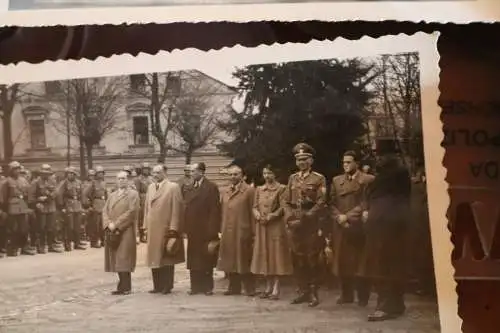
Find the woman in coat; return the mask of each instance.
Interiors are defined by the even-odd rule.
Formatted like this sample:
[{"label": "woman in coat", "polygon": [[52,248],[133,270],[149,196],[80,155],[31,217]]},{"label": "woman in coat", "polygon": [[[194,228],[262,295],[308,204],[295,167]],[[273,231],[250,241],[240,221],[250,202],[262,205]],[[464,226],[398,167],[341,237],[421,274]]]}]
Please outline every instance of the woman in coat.
[{"label": "woman in coat", "polygon": [[263,275],[266,279],[266,288],[260,297],[275,300],[279,299],[280,287],[280,276],[291,275],[293,271],[290,251],[285,223],[283,218],[284,212],[282,204],[282,196],[287,187],[276,181],[274,172],[271,166],[266,166],[263,170],[264,185],[258,187],[255,192],[253,212],[254,217],[257,222],[256,227],[251,268],[253,274]]},{"label": "woman in coat", "polygon": [[118,273],[119,281],[116,290],[111,293],[114,295],[125,295],[131,293],[131,272],[135,271],[137,250],[136,246],[137,214],[140,204],[138,192],[129,187],[126,171],[120,171],[117,176],[118,189],[110,194],[103,208],[102,219],[105,232],[105,246],[104,250],[105,262],[105,271]]}]

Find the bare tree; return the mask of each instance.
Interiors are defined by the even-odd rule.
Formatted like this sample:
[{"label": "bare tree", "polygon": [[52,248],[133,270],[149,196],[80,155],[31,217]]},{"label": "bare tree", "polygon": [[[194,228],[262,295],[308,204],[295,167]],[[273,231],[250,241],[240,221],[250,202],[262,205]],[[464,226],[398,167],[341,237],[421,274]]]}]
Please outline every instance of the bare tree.
[{"label": "bare tree", "polygon": [[185,156],[185,163],[190,164],[194,152],[209,145],[217,136],[220,132],[219,124],[221,119],[221,113],[228,106],[212,106],[213,102],[208,95],[203,94],[201,95],[190,95],[177,101],[175,108],[173,133],[181,140],[177,145],[169,145],[169,149],[181,153]]},{"label": "bare tree", "polygon": [[[164,163],[168,151],[174,151],[184,153],[189,164],[193,152],[205,146],[213,139],[217,129],[216,115],[218,110],[212,108],[213,98],[218,92],[218,85],[210,84],[206,77],[195,71],[171,72],[134,75],[130,77],[132,91],[149,102],[149,120],[152,134],[159,146],[159,162]],[[181,139],[181,144],[175,144],[172,139],[173,135]]]},{"label": "bare tree", "polygon": [[3,158],[6,163],[10,162],[13,156],[14,152],[14,144],[12,136],[12,116],[16,105],[19,101],[22,95],[21,88],[20,84],[14,84],[10,85],[0,85],[0,117],[2,121],[3,140],[4,150],[4,154]]},{"label": "bare tree", "polygon": [[85,155],[88,169],[93,167],[93,156],[92,151],[102,140],[106,136],[119,129],[120,117],[120,111],[125,95],[126,87],[124,77],[109,77],[105,78],[76,79],[64,81],[56,81],[58,87],[57,92],[46,97],[56,106],[53,110],[57,117],[51,121],[59,132],[79,138],[79,145],[81,174],[86,175]]},{"label": "bare tree", "polygon": [[421,112],[420,79],[418,54],[414,53],[406,53],[394,55],[382,55],[379,66],[382,70],[377,80],[374,81],[375,92],[379,107],[372,113],[376,116],[379,116],[386,121],[379,123],[379,129],[386,135],[390,134],[399,146],[402,153],[404,162],[412,169],[416,168],[416,164],[421,163],[423,158]]}]

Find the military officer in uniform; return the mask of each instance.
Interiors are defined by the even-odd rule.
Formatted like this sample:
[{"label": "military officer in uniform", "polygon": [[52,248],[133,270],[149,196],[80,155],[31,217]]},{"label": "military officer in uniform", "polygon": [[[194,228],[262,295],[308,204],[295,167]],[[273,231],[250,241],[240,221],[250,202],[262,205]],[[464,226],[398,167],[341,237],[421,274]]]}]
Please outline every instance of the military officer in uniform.
[{"label": "military officer in uniform", "polygon": [[74,242],[74,249],[79,250],[84,250],[86,249],[82,242],[82,215],[83,211],[81,202],[82,194],[82,186],[81,182],[77,177],[77,170],[73,167],[68,167],[66,170],[66,178],[59,184],[57,192],[57,203],[64,217],[63,225],[64,241],[64,245],[65,251],[72,251],[71,243]]},{"label": "military officer in uniform", "polygon": [[194,189],[194,182],[193,178],[191,174],[191,165],[186,165],[184,169],[184,175],[177,180],[177,182],[181,188],[182,193],[184,198],[185,198],[187,193]]},{"label": "military officer in uniform", "polygon": [[145,243],[147,242],[144,223],[144,206],[147,190],[150,184],[152,184],[154,181],[151,175],[151,168],[149,163],[146,162],[142,164],[141,176],[140,174],[139,179],[141,185],[138,190],[140,199],[140,206],[138,226],[138,230],[140,242]]},{"label": "military officer in uniform", "polygon": [[29,225],[28,215],[30,212],[27,202],[27,188],[24,179],[20,177],[20,172],[21,166],[19,162],[14,161],[9,164],[9,175],[2,184],[0,190],[0,203],[2,210],[8,214],[7,223],[7,256],[17,256],[19,247],[22,255],[34,255],[35,251],[30,248],[28,243]]},{"label": "military officer in uniform", "polygon": [[314,151],[312,147],[304,143],[298,143],[293,150],[299,171],[290,176],[284,196],[285,219],[290,235],[293,266],[295,275],[298,283],[299,294],[291,303],[298,304],[308,302],[310,307],[316,307],[319,303],[318,292],[321,270],[320,255],[324,248],[324,240],[320,235],[320,216],[324,211],[326,199],[326,181],[324,176],[312,170]]},{"label": "military officer in uniform", "polygon": [[56,197],[56,189],[57,185],[54,180],[50,177],[53,173],[50,165],[46,164],[43,164],[39,172],[39,176],[31,184],[28,197],[28,202],[31,208],[34,210],[36,219],[36,238],[37,252],[42,254],[46,252],[46,246],[48,246],[48,252],[60,253],[62,251],[55,245],[56,227],[55,215],[56,213],[56,205],[55,201]]},{"label": "military officer in uniform", "polygon": [[83,203],[88,212],[87,217],[87,225],[88,235],[90,239],[90,246],[93,248],[99,248],[103,245],[104,239],[104,234],[102,222],[102,210],[107,199],[106,184],[104,178],[105,172],[103,166],[97,166],[95,169],[95,174],[93,179],[86,184],[83,190]]}]

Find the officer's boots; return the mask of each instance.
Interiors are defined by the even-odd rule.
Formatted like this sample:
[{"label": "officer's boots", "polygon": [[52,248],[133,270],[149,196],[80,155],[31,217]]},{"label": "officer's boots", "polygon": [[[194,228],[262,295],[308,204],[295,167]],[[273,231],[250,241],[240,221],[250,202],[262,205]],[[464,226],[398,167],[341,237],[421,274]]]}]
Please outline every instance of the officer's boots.
[{"label": "officer's boots", "polygon": [[139,231],[139,238],[141,243],[147,243],[147,239],[146,237],[145,230],[141,228]]},{"label": "officer's boots", "polygon": [[311,286],[310,296],[308,306],[311,307],[316,307],[318,304],[319,306],[318,288],[315,286]]},{"label": "officer's boots", "polygon": [[24,246],[21,250],[21,255],[36,255],[36,250],[29,246]]}]

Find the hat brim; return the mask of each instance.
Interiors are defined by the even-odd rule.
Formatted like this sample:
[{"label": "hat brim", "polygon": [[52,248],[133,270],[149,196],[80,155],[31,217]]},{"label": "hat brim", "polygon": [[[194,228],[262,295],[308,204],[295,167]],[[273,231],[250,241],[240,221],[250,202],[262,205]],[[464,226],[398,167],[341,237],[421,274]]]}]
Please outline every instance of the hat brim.
[{"label": "hat brim", "polygon": [[313,155],[309,153],[297,153],[296,155],[295,153],[295,158],[306,157],[313,157]]}]

